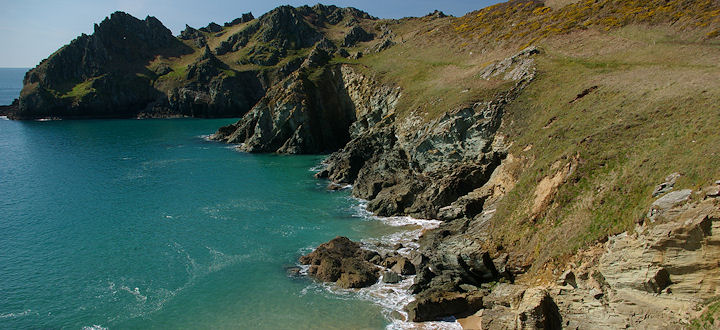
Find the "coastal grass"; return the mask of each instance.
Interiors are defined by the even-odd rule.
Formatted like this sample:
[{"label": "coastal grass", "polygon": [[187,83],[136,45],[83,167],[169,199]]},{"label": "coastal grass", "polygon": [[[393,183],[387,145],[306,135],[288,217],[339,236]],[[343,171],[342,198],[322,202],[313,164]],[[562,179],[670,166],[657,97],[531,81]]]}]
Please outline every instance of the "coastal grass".
[{"label": "coastal grass", "polygon": [[95,90],[92,86],[96,78],[93,78],[80,83],[76,85],[61,97],[63,98],[67,98],[71,99],[78,100],[91,93],[95,91]]},{"label": "coastal grass", "polygon": [[[529,262],[536,266],[571,253],[608,235],[632,229],[636,223],[642,221],[653,198],[650,193],[670,172],[682,173],[674,189],[698,189],[720,179],[720,145],[716,142],[720,120],[720,63],[720,49],[717,44],[673,33],[671,29],[630,26],[608,35],[589,36],[585,31],[542,43],[543,54],[537,58],[539,73],[535,81],[507,109],[502,130],[512,142],[509,152],[522,161],[515,171],[518,182],[499,205],[492,228],[493,233],[505,246],[512,246],[526,255]],[[536,188],[543,178],[552,177],[567,163],[575,168],[555,191],[551,203],[538,212],[533,212]],[[564,47],[582,38],[588,47],[575,50]],[[587,95],[577,98],[589,89]]]}]

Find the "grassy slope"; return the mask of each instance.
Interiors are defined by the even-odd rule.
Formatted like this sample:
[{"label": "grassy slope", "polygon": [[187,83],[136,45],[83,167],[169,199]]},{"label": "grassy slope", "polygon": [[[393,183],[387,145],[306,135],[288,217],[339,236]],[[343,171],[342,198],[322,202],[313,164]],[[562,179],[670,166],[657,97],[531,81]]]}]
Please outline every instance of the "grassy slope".
[{"label": "grassy slope", "polygon": [[[545,54],[539,58],[539,77],[507,111],[504,130],[514,144],[509,151],[523,159],[522,167],[516,169],[518,184],[502,203],[495,218],[494,235],[508,246],[515,246],[538,265],[552,258],[559,257],[606,235],[631,229],[636,221],[642,220],[652,200],[651,191],[669,172],[683,173],[675,188],[699,188],[720,178],[720,144],[716,143],[720,118],[720,45],[716,42],[698,41],[669,28],[629,26],[606,34],[584,31],[543,42]],[[554,174],[553,164],[570,162],[577,157],[577,168],[558,189],[552,204],[535,217],[531,210],[537,184],[543,178]],[[569,103],[580,93],[591,86],[599,86],[596,90],[574,103]]]},{"label": "grassy slope", "polygon": [[[685,1],[581,0],[556,10],[546,7],[539,1],[513,1],[471,13],[464,17],[440,19],[420,18],[388,22],[402,43],[380,54],[370,54],[358,61],[387,82],[401,86],[404,92],[398,109],[400,117],[413,111],[430,119],[464,104],[488,98],[509,85],[505,82],[480,80],[477,75],[488,64],[506,57],[529,45],[539,45],[544,52],[536,57],[539,75],[518,100],[508,107],[502,130],[512,144],[510,151],[519,160],[511,170],[519,182],[500,205],[491,225],[492,234],[501,244],[525,255],[535,274],[548,262],[561,264],[564,257],[588,243],[628,229],[642,219],[652,201],[651,192],[670,172],[683,173],[675,189],[702,187],[720,178],[720,144],[716,143],[720,123],[720,43],[716,37],[720,21],[720,3],[705,0]],[[532,213],[537,187],[543,178],[551,177],[567,163],[574,163],[574,170],[550,197],[549,204]],[[593,86],[598,88],[576,102],[570,103],[581,92]]]}]

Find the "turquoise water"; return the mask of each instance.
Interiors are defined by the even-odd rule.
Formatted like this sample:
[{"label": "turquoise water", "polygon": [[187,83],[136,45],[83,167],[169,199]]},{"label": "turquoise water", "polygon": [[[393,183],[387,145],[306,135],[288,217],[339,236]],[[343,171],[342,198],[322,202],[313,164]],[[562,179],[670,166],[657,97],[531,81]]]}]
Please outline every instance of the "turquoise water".
[{"label": "turquoise water", "polygon": [[22,81],[25,74],[29,69],[25,68],[0,68],[0,105],[9,105],[14,99],[18,98],[22,87]]},{"label": "turquoise water", "polygon": [[357,203],[345,192],[328,192],[323,181],[314,180],[310,169],[322,159],[318,156],[249,155],[237,152],[227,146],[200,138],[233,120],[110,120],[23,122],[0,120],[0,328],[80,328],[94,325],[112,328],[251,328],[255,329],[308,328],[384,328],[389,322],[380,306],[352,294],[335,294],[305,278],[290,277],[284,268],[294,265],[300,254],[340,234],[360,240],[395,233],[402,228],[357,215]]}]

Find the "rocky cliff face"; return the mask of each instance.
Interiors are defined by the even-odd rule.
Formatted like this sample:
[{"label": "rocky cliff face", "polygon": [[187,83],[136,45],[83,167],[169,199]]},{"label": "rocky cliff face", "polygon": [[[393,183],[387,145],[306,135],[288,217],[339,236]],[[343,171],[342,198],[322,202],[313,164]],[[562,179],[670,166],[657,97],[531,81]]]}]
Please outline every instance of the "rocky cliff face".
[{"label": "rocky cliff face", "polygon": [[177,38],[154,17],[140,20],[121,12],[116,12],[96,26],[93,34],[80,36],[45,60],[26,75],[18,109],[12,116],[18,120],[45,117],[78,118],[105,117],[170,117],[174,116],[217,117],[242,116],[264,96],[267,89],[281,81],[300,68],[303,58],[318,41],[326,40],[326,63],[336,50],[335,42],[325,39],[326,29],[335,25],[340,29],[350,30],[355,24],[376,19],[356,9],[317,5],[313,7],[279,7],[256,19],[249,13],[223,26],[213,23],[198,30],[188,26]]},{"label": "rocky cliff face", "polygon": [[146,73],[145,64],[157,55],[175,56],[189,52],[188,48],[172,36],[171,32],[153,17],[140,20],[121,12],[116,12],[99,24],[92,35],[82,35],[52,55],[26,74],[23,91],[20,98],[19,110],[15,116],[19,118],[31,118],[48,116],[61,117],[117,117],[136,112],[158,96],[158,91],[152,88],[150,80],[135,73]]},{"label": "rocky cliff face", "polygon": [[316,68],[313,77],[309,77],[309,70],[301,70],[294,73],[268,91],[267,95],[247,114],[235,124],[221,128],[213,135],[213,139],[240,144],[240,150],[251,152],[273,152],[297,154],[326,152],[339,149],[349,141],[351,136],[358,135],[391,110],[399,95],[399,90],[379,85],[370,78],[358,73],[349,65]]}]

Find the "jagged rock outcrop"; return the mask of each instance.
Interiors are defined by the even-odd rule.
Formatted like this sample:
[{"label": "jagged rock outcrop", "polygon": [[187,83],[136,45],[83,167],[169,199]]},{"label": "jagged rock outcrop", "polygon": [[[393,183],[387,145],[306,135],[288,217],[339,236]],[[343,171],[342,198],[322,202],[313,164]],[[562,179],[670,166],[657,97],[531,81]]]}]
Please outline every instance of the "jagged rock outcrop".
[{"label": "jagged rock outcrop", "polygon": [[[145,105],[157,98],[158,94],[147,77],[152,74],[144,67],[148,61],[158,55],[175,56],[189,52],[189,48],[176,39],[155,17],[148,17],[143,21],[121,12],[116,12],[95,27],[93,35],[82,35],[58,51],[26,74],[17,118],[31,118],[47,116],[66,117],[119,117],[143,109]],[[145,72],[147,76],[139,76],[136,72]]]},{"label": "jagged rock outcrop", "polygon": [[703,303],[716,296],[720,277],[717,260],[720,255],[720,200],[716,197],[707,197],[703,200],[695,202],[684,201],[662,211],[662,222],[640,224],[633,233],[624,233],[609,237],[607,241],[581,251],[576,254],[567,270],[558,276],[555,284],[535,286],[524,284],[499,284],[483,297],[483,308],[474,315],[459,322],[469,328],[492,328],[499,327],[520,329],[559,328],[593,329],[598,328],[679,328],[687,326],[698,314]]},{"label": "jagged rock outcrop", "polygon": [[355,45],[360,42],[364,42],[372,40],[374,36],[366,31],[360,26],[355,26],[345,35],[342,46],[345,47],[351,47]]},{"label": "jagged rock outcrop", "polygon": [[[12,113],[14,119],[28,119],[44,117],[71,118],[110,117],[169,117],[178,116],[221,117],[242,116],[263,97],[268,89],[302,67],[303,59],[295,56],[318,44],[312,51],[308,66],[314,68],[325,66],[336,50],[333,43],[325,38],[327,25],[352,20],[357,22],[376,19],[358,9],[318,5],[311,7],[279,7],[256,19],[249,13],[222,26],[213,22],[198,30],[187,25],[177,38],[155,18],[149,17],[142,21],[122,12],[115,13],[95,27],[95,32],[91,36],[83,35],[58,51],[27,74],[18,110]],[[229,58],[223,56],[233,52],[242,52],[238,56]]]},{"label": "jagged rock outcrop", "polygon": [[379,269],[368,261],[373,254],[371,251],[361,248],[359,244],[352,241],[345,237],[336,237],[330,241],[319,246],[311,253],[300,258],[300,262],[305,265],[309,265],[308,274],[324,282],[336,282],[337,285],[343,288],[359,288],[369,286],[377,282]]},{"label": "jagged rock outcrop", "polygon": [[249,22],[255,19],[254,15],[250,12],[246,13],[242,13],[241,17],[235,19],[230,22],[223,23],[226,28],[227,27],[233,26],[244,23]]},{"label": "jagged rock outcrop", "polygon": [[325,152],[340,149],[351,137],[351,125],[359,119],[367,119],[368,106],[372,107],[374,103],[366,104],[365,100],[375,101],[380,112],[387,111],[387,100],[379,95],[387,95],[389,89],[395,93],[391,98],[396,99],[400,92],[383,87],[373,91],[371,86],[378,86],[371,79],[357,73],[349,66],[322,67],[314,79],[310,79],[306,71],[295,72],[268,92],[266,96],[246,115],[238,123],[219,129],[212,139],[241,144],[239,149],[250,152],[309,153]]}]

